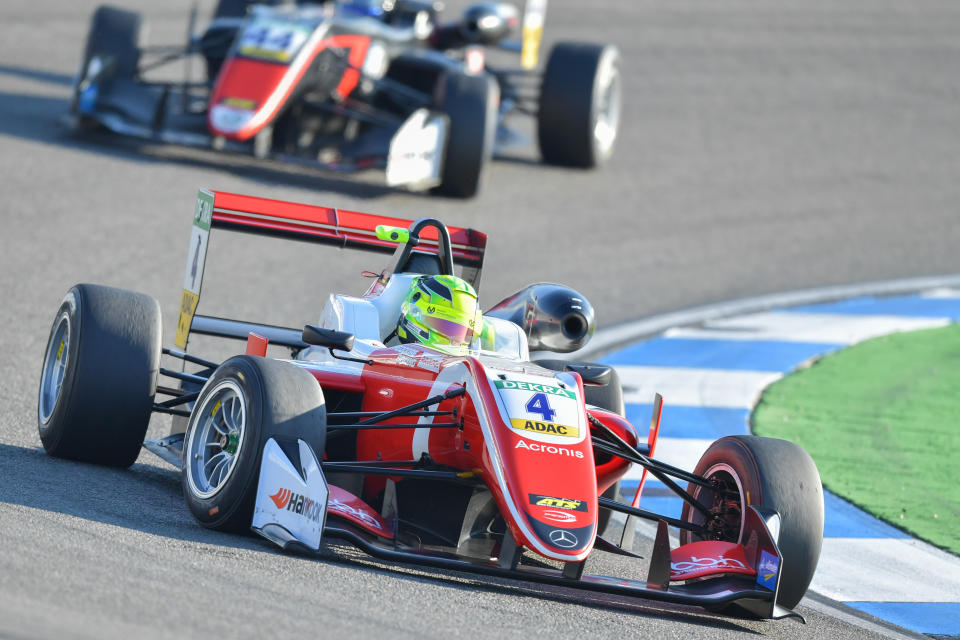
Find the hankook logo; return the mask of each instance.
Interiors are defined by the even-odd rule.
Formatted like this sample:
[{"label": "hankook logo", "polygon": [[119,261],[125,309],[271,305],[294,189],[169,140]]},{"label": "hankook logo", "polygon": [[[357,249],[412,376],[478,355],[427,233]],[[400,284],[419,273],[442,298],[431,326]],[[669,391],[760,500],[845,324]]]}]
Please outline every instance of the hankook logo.
[{"label": "hankook logo", "polygon": [[280,488],[276,494],[269,494],[270,498],[278,510],[283,511],[290,511],[316,523],[320,523],[322,518],[324,505],[319,502],[304,495],[295,493],[286,488]]},{"label": "hankook logo", "polygon": [[550,542],[556,547],[570,549],[575,548],[579,543],[577,537],[572,533],[563,529],[556,529],[551,531],[548,537]]},{"label": "hankook logo", "polygon": [[282,487],[277,493],[269,496],[273,501],[277,508],[281,510],[286,507],[292,494],[291,490]]}]

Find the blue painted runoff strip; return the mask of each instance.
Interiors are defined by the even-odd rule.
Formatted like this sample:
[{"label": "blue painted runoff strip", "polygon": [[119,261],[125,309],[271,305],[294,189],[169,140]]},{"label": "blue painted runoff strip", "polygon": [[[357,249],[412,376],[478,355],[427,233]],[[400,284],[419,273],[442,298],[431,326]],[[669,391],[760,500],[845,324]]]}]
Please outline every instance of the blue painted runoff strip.
[{"label": "blue painted runoff strip", "polygon": [[834,313],[858,315],[887,315],[928,318],[949,318],[955,321],[960,320],[960,298],[930,298],[919,296],[894,297],[890,298],[868,296],[835,302],[795,307],[784,310],[788,312],[821,313]]},{"label": "blue painted runoff strip", "polygon": [[869,515],[855,506],[828,491],[824,491],[825,511],[824,536],[829,537],[856,538],[911,538],[908,534]]},{"label": "blue painted runoff strip", "polygon": [[[667,404],[665,400],[662,414],[660,436],[672,438],[718,439],[726,435],[747,434],[749,410],[744,408],[724,408],[693,406],[679,406]],[[637,428],[641,441],[645,442],[652,412],[653,404],[640,404],[626,403],[626,419]]]},{"label": "blue painted runoff strip", "polygon": [[937,603],[921,602],[845,602],[846,605],[919,633],[925,634],[949,636],[960,635],[960,603],[952,602]]},{"label": "blue painted runoff strip", "polygon": [[810,343],[755,340],[732,340],[659,337],[627,347],[602,359],[603,364],[754,371],[788,372],[810,358],[841,348],[846,345],[831,343]]}]

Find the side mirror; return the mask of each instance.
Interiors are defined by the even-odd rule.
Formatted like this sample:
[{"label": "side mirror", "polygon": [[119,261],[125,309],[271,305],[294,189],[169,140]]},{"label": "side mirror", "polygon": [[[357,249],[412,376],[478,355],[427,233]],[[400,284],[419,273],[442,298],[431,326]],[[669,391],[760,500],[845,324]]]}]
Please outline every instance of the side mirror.
[{"label": "side mirror", "polygon": [[305,325],[302,334],[302,341],[310,345],[320,346],[343,351],[350,351],[353,349],[355,337],[350,333],[317,327],[312,325]]},{"label": "side mirror", "polygon": [[612,370],[610,366],[594,364],[568,363],[565,367],[565,369],[579,374],[585,383],[592,384],[605,385],[609,383],[612,375]]}]

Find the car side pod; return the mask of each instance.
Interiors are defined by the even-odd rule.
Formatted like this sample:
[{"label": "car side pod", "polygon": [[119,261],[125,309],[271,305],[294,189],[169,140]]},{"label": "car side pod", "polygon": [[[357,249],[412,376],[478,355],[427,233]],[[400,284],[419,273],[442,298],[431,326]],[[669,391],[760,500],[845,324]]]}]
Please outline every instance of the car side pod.
[{"label": "car side pod", "polygon": [[311,446],[303,440],[269,438],[264,446],[261,463],[252,526],[253,531],[281,547],[285,551],[318,552],[326,520],[329,489],[317,458]]}]

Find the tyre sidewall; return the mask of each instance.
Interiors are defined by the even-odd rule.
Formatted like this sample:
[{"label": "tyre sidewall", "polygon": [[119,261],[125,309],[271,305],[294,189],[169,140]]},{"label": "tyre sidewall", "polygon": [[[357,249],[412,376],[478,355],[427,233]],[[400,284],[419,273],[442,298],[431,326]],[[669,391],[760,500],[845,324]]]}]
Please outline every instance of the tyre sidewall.
[{"label": "tyre sidewall", "polygon": [[[38,393],[38,406],[37,413],[39,434],[42,444],[48,452],[57,450],[66,432],[64,426],[69,408],[73,403],[72,399],[74,391],[79,352],[80,338],[82,332],[81,317],[77,308],[81,304],[75,288],[68,292],[58,310],[46,344],[41,372],[41,383]],[[47,358],[60,318],[66,314],[69,325],[68,364],[55,405],[45,421],[39,413],[43,391],[42,382],[47,363]]]},{"label": "tyre sidewall", "polygon": [[603,80],[608,69],[619,82],[619,53],[615,47],[581,43],[559,42],[552,49],[543,77],[537,121],[537,134],[541,155],[546,163],[562,166],[590,168],[603,164],[612,153],[613,144],[605,151],[601,149],[595,135],[603,93]]},{"label": "tyre sidewall", "polygon": [[596,68],[591,95],[590,124],[591,138],[592,166],[599,166],[605,163],[612,154],[615,145],[615,141],[606,149],[602,148],[594,133],[599,120],[601,103],[603,96],[605,74],[611,74],[610,83],[621,82],[619,75],[619,53],[615,47],[605,47],[601,54]]},{"label": "tyre sidewall", "polygon": [[[205,527],[216,529],[239,530],[237,526],[230,525],[245,519],[248,527],[252,517],[253,501],[264,442],[263,423],[263,384],[258,372],[249,363],[239,358],[233,358],[218,368],[205,385],[199,396],[185,432],[181,478],[185,497],[192,514]],[[189,485],[187,456],[190,449],[189,445],[200,420],[199,410],[205,407],[205,402],[209,394],[220,382],[230,379],[240,387],[245,399],[245,411],[244,440],[230,475],[217,492],[207,498],[199,497]]]}]

